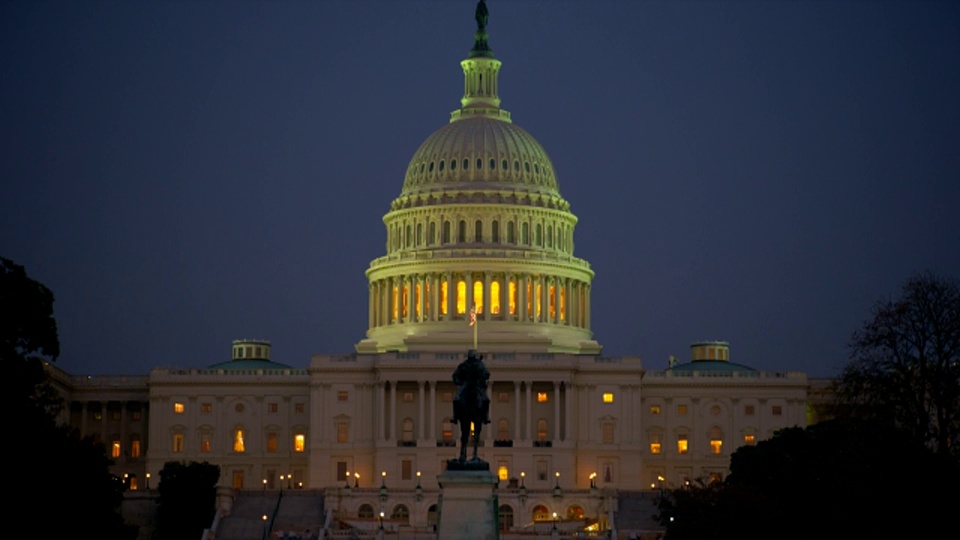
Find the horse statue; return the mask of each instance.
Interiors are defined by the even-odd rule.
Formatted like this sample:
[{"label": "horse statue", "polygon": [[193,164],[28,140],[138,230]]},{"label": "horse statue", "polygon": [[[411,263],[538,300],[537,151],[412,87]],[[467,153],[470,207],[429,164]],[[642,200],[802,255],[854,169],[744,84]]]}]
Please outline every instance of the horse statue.
[{"label": "horse statue", "polygon": [[453,374],[453,381],[459,387],[454,398],[454,415],[451,422],[460,425],[460,446],[459,463],[466,463],[467,445],[470,434],[471,422],[475,432],[474,437],[472,462],[479,462],[478,453],[478,443],[483,425],[490,423],[489,414],[490,400],[486,393],[487,385],[490,375],[482,361],[482,355],[478,355],[476,351],[471,349],[468,353],[467,357],[457,368]]}]

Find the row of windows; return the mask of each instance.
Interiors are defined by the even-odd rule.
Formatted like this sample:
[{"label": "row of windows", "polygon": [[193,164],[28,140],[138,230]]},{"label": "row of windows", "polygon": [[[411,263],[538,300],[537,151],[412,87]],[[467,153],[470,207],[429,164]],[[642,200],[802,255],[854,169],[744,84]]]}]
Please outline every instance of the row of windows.
[{"label": "row of windows", "polygon": [[[461,160],[456,159],[421,162],[417,165],[411,166],[411,172],[416,171],[421,174],[425,173],[442,172],[448,170],[452,172],[460,169],[466,171],[471,169],[471,160],[465,158]],[[522,168],[524,173],[529,174],[540,175],[542,171],[545,175],[549,174],[549,169],[546,165],[542,166],[537,162],[533,163],[531,168],[531,162],[523,161]],[[492,171],[497,171],[497,160],[494,158],[490,158],[486,163],[486,169]],[[510,171],[510,162],[506,159],[501,159],[499,169],[502,171]],[[476,158],[473,165],[476,170],[484,170],[484,161],[480,158]],[[513,162],[513,171],[517,173],[521,172],[521,162],[515,159]]]},{"label": "row of windows", "polygon": [[[242,428],[236,428],[232,434],[232,452],[237,453],[246,453],[246,431]],[[200,433],[199,448],[200,453],[212,453],[214,437],[212,433]],[[274,453],[279,451],[279,434],[275,432],[267,432],[265,439],[266,444],[265,449],[267,453]],[[183,453],[185,448],[186,435],[182,432],[175,432],[172,436],[172,453]],[[295,453],[305,453],[306,434],[297,432],[292,437],[292,448]]]},{"label": "row of windows", "polygon": [[[709,439],[710,453],[717,455],[722,454],[723,440],[718,432],[718,428],[714,428]],[[681,455],[689,453],[689,439],[687,434],[678,434],[676,441],[676,453]],[[657,434],[650,435],[649,449],[651,454],[661,454],[663,451],[661,435]],[[756,444],[756,435],[752,433],[743,435],[743,444],[751,446]]]},{"label": "row of windows", "polygon": [[[743,414],[746,416],[754,416],[756,412],[756,409],[754,405],[745,405],[743,409]],[[782,416],[783,412],[783,407],[780,405],[773,405],[770,410],[772,416]],[[679,404],[676,408],[677,414],[680,416],[684,416],[688,414],[688,406],[685,404]],[[660,415],[662,410],[660,405],[651,405],[649,409],[651,415]],[[722,411],[721,406],[715,405],[710,408],[710,413],[715,416],[718,416]]]},{"label": "row of windows", "polygon": [[535,224],[532,228],[530,223],[524,222],[519,225],[519,235],[515,221],[511,220],[506,223],[505,239],[501,237],[500,220],[493,220],[490,224],[489,234],[485,236],[484,221],[477,219],[473,225],[473,232],[470,236],[466,220],[459,220],[456,224],[456,235],[452,234],[453,222],[445,219],[442,223],[441,237],[437,238],[437,221],[428,221],[425,237],[423,223],[401,225],[399,222],[390,226],[388,244],[393,250],[455,243],[463,244],[468,242],[479,243],[487,242],[497,244],[505,241],[506,244],[552,248],[557,248],[566,252],[572,252],[572,226],[559,224]]},{"label": "row of windows", "polygon": [[[176,414],[184,414],[186,411],[186,405],[182,402],[173,402],[173,412]],[[213,411],[213,404],[209,402],[200,403],[200,412],[203,414],[211,414]],[[306,413],[306,404],[302,402],[298,402],[294,404],[294,413],[301,414]],[[279,413],[279,404],[276,402],[269,402],[267,405],[267,413]],[[246,406],[242,403],[237,403],[233,409],[238,413],[244,413]]]}]

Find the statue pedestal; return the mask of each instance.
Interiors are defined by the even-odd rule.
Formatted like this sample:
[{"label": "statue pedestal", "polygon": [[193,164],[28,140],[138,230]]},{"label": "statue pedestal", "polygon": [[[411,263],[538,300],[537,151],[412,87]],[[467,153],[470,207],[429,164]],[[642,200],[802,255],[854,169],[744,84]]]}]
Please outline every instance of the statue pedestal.
[{"label": "statue pedestal", "polygon": [[498,480],[497,476],[488,470],[452,470],[448,469],[438,479],[441,490],[438,531],[437,538],[448,539],[459,538],[473,540],[495,540],[499,539],[498,520],[498,497],[496,491]]}]

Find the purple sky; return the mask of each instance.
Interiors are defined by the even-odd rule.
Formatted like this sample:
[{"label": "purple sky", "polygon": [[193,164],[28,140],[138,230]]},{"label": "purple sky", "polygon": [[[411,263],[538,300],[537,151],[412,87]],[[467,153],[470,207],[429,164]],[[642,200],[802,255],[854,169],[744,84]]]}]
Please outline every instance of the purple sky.
[{"label": "purple sky", "polygon": [[[400,191],[408,162],[422,141],[447,122],[463,93],[460,65],[473,43],[475,0],[181,1],[0,2],[0,252],[54,291],[62,350],[58,365],[74,374],[145,374],[154,366],[204,367],[228,359],[233,338],[268,338],[278,362],[306,368],[313,353],[350,353],[367,328],[367,263],[385,252],[384,212]],[[671,353],[686,361],[693,341],[729,340],[732,360],[764,370],[798,370],[814,376],[835,376],[847,359],[847,341],[877,300],[895,293],[909,276],[923,269],[958,277],[960,268],[960,2],[814,1],[488,1],[490,46],[501,61],[500,96],[516,123],[537,137],[553,160],[562,193],[580,220],[575,232],[576,254],[594,267],[593,330],[607,355],[640,355],[648,369],[664,369]]]}]

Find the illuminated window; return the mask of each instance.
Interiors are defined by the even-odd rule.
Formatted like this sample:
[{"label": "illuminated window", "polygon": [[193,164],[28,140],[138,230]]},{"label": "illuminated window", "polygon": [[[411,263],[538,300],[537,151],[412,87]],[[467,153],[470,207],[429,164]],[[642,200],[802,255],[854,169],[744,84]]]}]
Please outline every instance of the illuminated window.
[{"label": "illuminated window", "polygon": [[751,446],[755,445],[756,441],[756,436],[753,434],[746,434],[743,438],[744,444],[747,445]]},{"label": "illuminated window", "polygon": [[278,451],[278,436],[276,432],[271,432],[267,434],[267,452],[274,453]]},{"label": "illuminated window", "polygon": [[444,280],[440,285],[440,296],[439,300],[440,304],[440,315],[446,315],[448,312],[447,303],[448,305],[447,297],[448,299],[448,283]]},{"label": "illuminated window", "polygon": [[651,436],[650,441],[650,446],[649,444],[651,454],[660,454],[662,450],[661,445],[661,436],[658,434]]},{"label": "illuminated window", "polygon": [[582,507],[578,505],[572,505],[567,509],[566,516],[567,520],[578,520],[583,519],[584,511]]},{"label": "illuminated window", "polygon": [[425,282],[424,299],[424,317],[430,317],[432,310],[433,300],[431,292],[431,286],[430,281]]},{"label": "illuminated window", "polygon": [[532,319],[533,315],[533,305],[534,299],[533,292],[534,290],[532,281],[528,279],[527,284],[526,298],[527,302],[527,306],[526,313],[527,319]]},{"label": "illuminated window", "polygon": [[482,281],[476,280],[473,285],[473,301],[476,308],[476,312],[481,315],[484,311],[484,285]]},{"label": "illuminated window", "polygon": [[539,283],[536,284],[535,301],[535,307],[534,305],[535,313],[535,317],[539,320],[541,315],[542,297],[542,285]]},{"label": "illuminated window", "polygon": [[516,281],[515,279],[511,279],[508,284],[508,295],[509,311],[509,315],[514,316],[517,314],[518,297],[517,296],[518,293]]},{"label": "illuminated window", "polygon": [[416,317],[419,318],[421,317],[420,307],[421,299],[421,288],[419,283],[414,285],[414,312]]},{"label": "illuminated window", "polygon": [[546,419],[540,418],[537,422],[537,440],[542,442],[547,440],[547,429],[548,425]]},{"label": "illuminated window", "polygon": [[391,313],[392,321],[396,322],[398,318],[399,308],[399,288],[393,285],[392,290]]},{"label": "illuminated window", "polygon": [[773,407],[772,405],[772,415],[775,416],[781,416],[782,414],[782,406],[778,405],[774,405]]},{"label": "illuminated window", "polygon": [[210,403],[202,403],[201,406],[201,413],[204,414],[208,414],[212,413],[212,404]]},{"label": "illuminated window", "polygon": [[111,444],[111,458],[119,458],[121,453],[121,445],[119,440],[113,440]]},{"label": "illuminated window", "polygon": [[537,394],[537,398],[536,398],[538,403],[544,403],[548,401],[548,394],[545,392],[538,392]]},{"label": "illuminated window", "polygon": [[615,428],[613,422],[604,422],[602,425],[602,444],[614,444],[615,434]]},{"label": "illuminated window", "polygon": [[174,413],[179,414],[183,414],[185,411],[185,406],[183,403],[179,402],[175,402],[173,406]]},{"label": "illuminated window", "polygon": [[337,443],[347,443],[349,438],[348,423],[346,422],[337,422],[336,426],[337,430]]},{"label": "illuminated window", "polygon": [[172,443],[172,452],[177,453],[182,453],[184,450],[184,437],[183,433],[174,433]]},{"label": "illuminated window", "polygon": [[466,313],[466,282],[462,280],[458,280],[456,286],[456,314],[462,314]]},{"label": "illuminated window", "polygon": [[611,392],[607,392],[602,394],[602,397],[603,403],[613,403],[614,401],[614,394]]},{"label": "illuminated window", "polygon": [[413,392],[405,392],[402,394],[402,398],[403,402],[408,403],[412,403],[414,400],[414,396]]},{"label": "illuminated window", "polygon": [[136,458],[140,457],[141,453],[141,443],[138,436],[134,436],[131,441],[130,452],[131,457]]},{"label": "illuminated window", "polygon": [[405,320],[408,316],[408,308],[409,292],[409,288],[405,283],[402,287],[402,296],[400,300],[401,317]]},{"label": "illuminated window", "polygon": [[305,411],[305,404],[303,403],[295,403],[294,410],[295,408],[295,413],[299,414],[303,414]]},{"label": "illuminated window", "polygon": [[349,395],[348,391],[344,391],[342,390],[337,392],[337,401],[340,402],[347,402],[349,399]]},{"label": "illuminated window", "polygon": [[537,505],[533,511],[533,517],[534,521],[548,521],[552,519],[552,518],[547,508],[543,505]]},{"label": "illuminated window", "polygon": [[294,452],[299,453],[303,453],[305,450],[305,433],[295,433],[293,441],[294,445]]},{"label": "illuminated window", "polygon": [[500,314],[501,310],[500,301],[500,282],[496,280],[491,282],[490,289],[490,313],[495,314]]},{"label": "illuminated window", "polygon": [[651,405],[650,408],[650,414],[655,415],[659,415],[661,412],[661,407],[658,405]]},{"label": "illuminated window", "polygon": [[200,437],[200,449],[201,453],[210,453],[212,450],[212,443],[211,434],[207,433],[202,433]]},{"label": "illuminated window", "polygon": [[503,403],[508,403],[510,400],[510,396],[509,392],[498,392],[497,395],[497,401]]},{"label": "illuminated window", "polygon": [[505,481],[509,479],[509,472],[508,470],[507,461],[502,460],[498,462],[498,479],[501,481]]},{"label": "illuminated window", "polygon": [[722,446],[723,442],[719,439],[711,439],[710,441],[711,453],[717,455],[721,454],[722,450]]},{"label": "illuminated window", "polygon": [[268,403],[268,413],[272,413],[274,414],[278,412],[278,403]]},{"label": "illuminated window", "polygon": [[678,435],[677,440],[677,450],[678,454],[686,454],[688,451],[688,440],[687,435],[683,434],[682,435]]},{"label": "illuminated window", "polygon": [[244,453],[245,451],[244,433],[243,429],[239,428],[234,431],[233,442],[233,451],[237,453]]},{"label": "illuminated window", "polygon": [[686,404],[681,404],[677,406],[677,414],[681,416],[685,416],[688,412],[688,409]]}]

